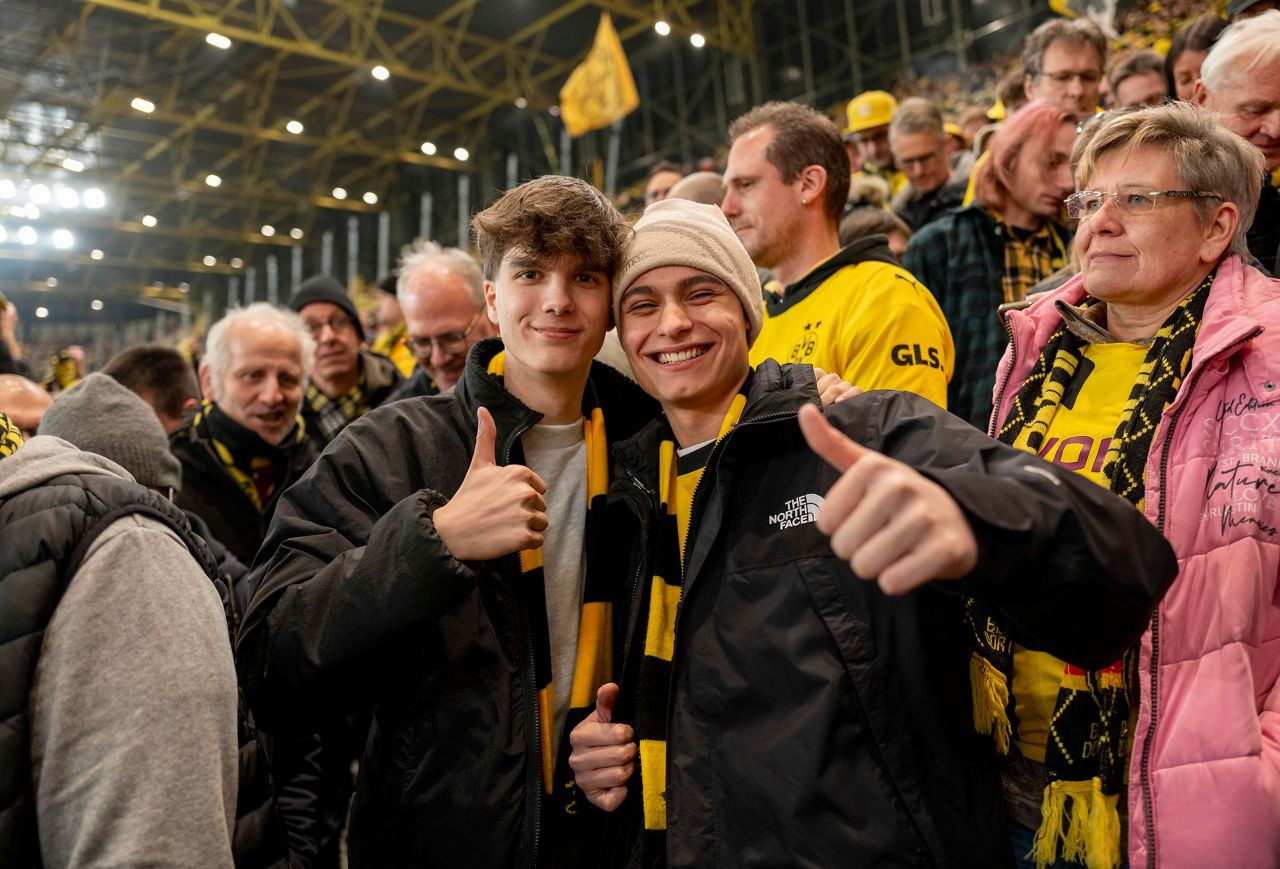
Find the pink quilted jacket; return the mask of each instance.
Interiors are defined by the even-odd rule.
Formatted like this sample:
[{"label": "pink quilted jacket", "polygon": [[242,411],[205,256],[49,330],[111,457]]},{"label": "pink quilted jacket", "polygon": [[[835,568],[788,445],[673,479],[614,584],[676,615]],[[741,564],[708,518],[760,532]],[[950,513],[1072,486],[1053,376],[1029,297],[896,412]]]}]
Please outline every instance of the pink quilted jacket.
[{"label": "pink quilted jacket", "polygon": [[[1147,463],[1145,514],[1168,537],[1179,557],[1180,573],[1142,637],[1138,670],[1140,699],[1128,791],[1130,865],[1135,869],[1192,867],[1273,869],[1280,865],[1280,665],[1280,509],[1280,280],[1271,279],[1232,256],[1219,265],[1186,379],[1161,421]],[[1049,297],[1009,317],[1014,341],[1001,362],[994,418],[1001,426],[1016,393],[1060,319],[1051,304],[1054,298],[1077,304],[1085,295],[1079,275]]]}]

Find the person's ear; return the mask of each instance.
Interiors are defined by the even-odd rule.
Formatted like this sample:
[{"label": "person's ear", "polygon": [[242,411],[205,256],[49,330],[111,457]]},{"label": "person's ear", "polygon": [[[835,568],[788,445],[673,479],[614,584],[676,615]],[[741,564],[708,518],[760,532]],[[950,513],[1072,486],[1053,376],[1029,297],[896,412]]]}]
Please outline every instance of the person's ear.
[{"label": "person's ear", "polygon": [[825,168],[818,165],[810,165],[801,170],[798,176],[798,190],[804,203],[810,203],[818,201],[824,194],[828,180]]},{"label": "person's ear", "polygon": [[199,369],[198,374],[202,393],[204,397],[212,401],[216,400],[214,396],[212,377],[208,364],[202,364]]},{"label": "person's ear", "polygon": [[1217,263],[1229,247],[1239,225],[1240,219],[1238,207],[1233,202],[1221,202],[1205,223],[1200,255],[1201,261],[1207,263]]},{"label": "person's ear", "polygon": [[486,279],[484,282],[484,292],[486,304],[486,312],[487,318],[495,327],[499,325],[498,314],[496,306],[496,285],[494,281]]}]

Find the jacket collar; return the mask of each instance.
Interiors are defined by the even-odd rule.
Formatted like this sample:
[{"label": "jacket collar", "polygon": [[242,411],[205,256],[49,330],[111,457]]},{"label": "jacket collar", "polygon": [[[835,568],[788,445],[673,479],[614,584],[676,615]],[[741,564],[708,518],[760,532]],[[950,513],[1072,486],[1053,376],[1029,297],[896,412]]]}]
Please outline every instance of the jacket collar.
[{"label": "jacket collar", "polygon": [[882,262],[896,266],[900,265],[889,248],[887,234],[874,234],[854,242],[816,265],[798,281],[786,287],[782,297],[769,293],[764,297],[768,316],[776,316],[798,303],[820,286],[836,272],[845,267],[868,261]]}]

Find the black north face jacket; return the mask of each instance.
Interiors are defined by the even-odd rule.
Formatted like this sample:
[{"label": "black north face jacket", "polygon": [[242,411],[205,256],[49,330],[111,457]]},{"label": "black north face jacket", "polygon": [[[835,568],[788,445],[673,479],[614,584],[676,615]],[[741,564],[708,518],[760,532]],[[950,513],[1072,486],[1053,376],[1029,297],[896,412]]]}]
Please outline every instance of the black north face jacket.
[{"label": "black north face jacket", "polygon": [[[1015,640],[1090,668],[1109,664],[1142,634],[1152,609],[1177,572],[1172,550],[1138,510],[1085,479],[994,441],[923,398],[903,392],[871,392],[825,409],[828,420],[859,443],[913,466],[945,488],[967,515],[979,544],[978,567],[964,580],[936,582],[897,598],[856,577],[814,524],[817,508],[839,474],[807,448],[794,416],[803,403],[818,403],[811,373],[799,365],[782,372],[771,360],[752,373],[741,421],[710,456],[688,532],[685,581],[675,633],[666,761],[667,857],[670,866],[1012,866],[992,740],[974,733],[963,608],[964,593],[972,593],[1006,618]],[[657,444],[670,430],[660,421],[616,448],[610,512],[622,535],[641,542],[653,518]],[[637,674],[643,651],[652,541],[633,550],[631,623],[624,638],[626,663],[615,720],[633,721]],[[633,780],[615,832],[609,865],[635,864],[640,792]]]}]

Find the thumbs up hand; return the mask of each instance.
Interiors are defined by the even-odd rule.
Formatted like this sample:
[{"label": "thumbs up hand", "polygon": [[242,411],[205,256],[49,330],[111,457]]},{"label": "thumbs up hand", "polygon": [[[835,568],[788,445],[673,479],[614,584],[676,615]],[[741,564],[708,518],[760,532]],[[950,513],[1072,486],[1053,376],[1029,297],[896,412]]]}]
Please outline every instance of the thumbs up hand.
[{"label": "thumbs up hand", "polygon": [[598,690],[596,708],[570,732],[572,751],[568,763],[574,771],[577,785],[592,804],[604,811],[611,812],[619,807],[627,795],[626,783],[631,778],[638,749],[631,726],[612,723],[612,713],[618,697],[619,689],[615,683],[607,683]]},{"label": "thumbs up hand", "polygon": [[477,414],[476,446],[466,475],[460,487],[447,504],[436,509],[432,517],[437,533],[454,557],[461,561],[483,561],[542,545],[544,531],[548,525],[544,495],[547,486],[533,471],[522,465],[498,466],[495,455],[496,427],[488,411],[481,407]]},{"label": "thumbs up hand", "polygon": [[811,449],[843,475],[826,494],[817,519],[818,529],[829,536],[834,553],[847,561],[858,576],[876,580],[887,594],[903,594],[935,579],[953,579],[967,575],[977,564],[978,544],[960,507],[943,488],[906,465],[862,446],[835,429],[814,406],[807,406],[800,410],[799,425]]}]

